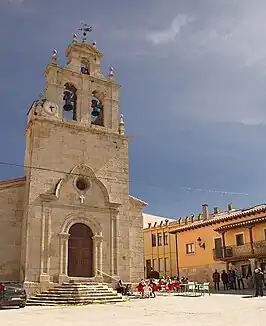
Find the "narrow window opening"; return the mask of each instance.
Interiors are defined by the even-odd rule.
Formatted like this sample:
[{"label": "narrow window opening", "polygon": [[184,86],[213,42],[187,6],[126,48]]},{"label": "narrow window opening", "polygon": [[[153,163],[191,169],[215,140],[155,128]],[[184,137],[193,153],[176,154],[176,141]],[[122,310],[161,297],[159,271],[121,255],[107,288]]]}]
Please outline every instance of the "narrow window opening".
[{"label": "narrow window opening", "polygon": [[66,120],[77,120],[76,108],[77,102],[77,97],[76,92],[77,92],[76,88],[72,85],[71,84],[67,84],[66,83],[65,88],[63,95],[63,119]]}]

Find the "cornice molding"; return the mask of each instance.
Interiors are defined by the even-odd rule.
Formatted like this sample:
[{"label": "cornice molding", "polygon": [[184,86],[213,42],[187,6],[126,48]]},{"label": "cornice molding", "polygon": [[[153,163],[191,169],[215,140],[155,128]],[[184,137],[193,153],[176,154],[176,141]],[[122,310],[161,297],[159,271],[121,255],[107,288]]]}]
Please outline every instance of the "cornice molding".
[{"label": "cornice molding", "polygon": [[127,141],[131,139],[131,137],[127,136],[120,135],[119,133],[116,133],[111,129],[105,127],[95,126],[96,125],[82,124],[81,122],[73,121],[67,121],[54,119],[44,116],[34,116],[34,119],[30,120],[28,124],[28,126],[25,131],[27,133],[28,129],[29,129],[34,126],[35,123],[38,122],[43,123],[43,122],[51,124],[58,127],[67,127],[73,130],[78,130],[87,132],[91,132],[93,134],[104,135],[102,136],[110,137],[113,139],[118,139]]}]

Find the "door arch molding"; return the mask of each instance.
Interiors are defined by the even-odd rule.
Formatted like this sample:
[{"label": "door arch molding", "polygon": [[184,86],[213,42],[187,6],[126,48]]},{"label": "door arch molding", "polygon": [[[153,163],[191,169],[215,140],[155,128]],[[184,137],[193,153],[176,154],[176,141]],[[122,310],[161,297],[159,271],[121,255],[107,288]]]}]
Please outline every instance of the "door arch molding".
[{"label": "door arch molding", "polygon": [[94,257],[93,248],[93,233],[90,227],[85,224],[81,223],[76,223],[71,226],[69,230],[68,249],[68,276],[73,277],[93,277],[94,273],[94,261],[93,255]]}]

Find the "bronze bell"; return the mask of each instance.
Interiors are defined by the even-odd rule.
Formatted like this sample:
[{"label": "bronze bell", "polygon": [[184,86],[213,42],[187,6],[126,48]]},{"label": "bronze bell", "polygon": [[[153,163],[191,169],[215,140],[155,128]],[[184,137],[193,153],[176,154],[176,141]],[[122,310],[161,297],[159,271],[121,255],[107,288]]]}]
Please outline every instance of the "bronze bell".
[{"label": "bronze bell", "polygon": [[71,102],[67,102],[63,107],[64,111],[68,112],[72,110],[73,110],[73,104],[72,106]]},{"label": "bronze bell", "polygon": [[93,108],[91,115],[96,117],[100,115],[100,113],[99,109],[95,108]]}]

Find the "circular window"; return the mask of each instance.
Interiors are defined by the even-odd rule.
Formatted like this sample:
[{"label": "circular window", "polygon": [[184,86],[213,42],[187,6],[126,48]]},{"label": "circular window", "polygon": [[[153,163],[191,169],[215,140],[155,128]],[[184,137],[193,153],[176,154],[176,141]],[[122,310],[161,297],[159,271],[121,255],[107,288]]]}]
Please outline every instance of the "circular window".
[{"label": "circular window", "polygon": [[80,178],[77,178],[76,182],[76,186],[78,190],[83,191],[87,190],[89,188],[89,184],[87,180],[83,178],[79,177]]}]

